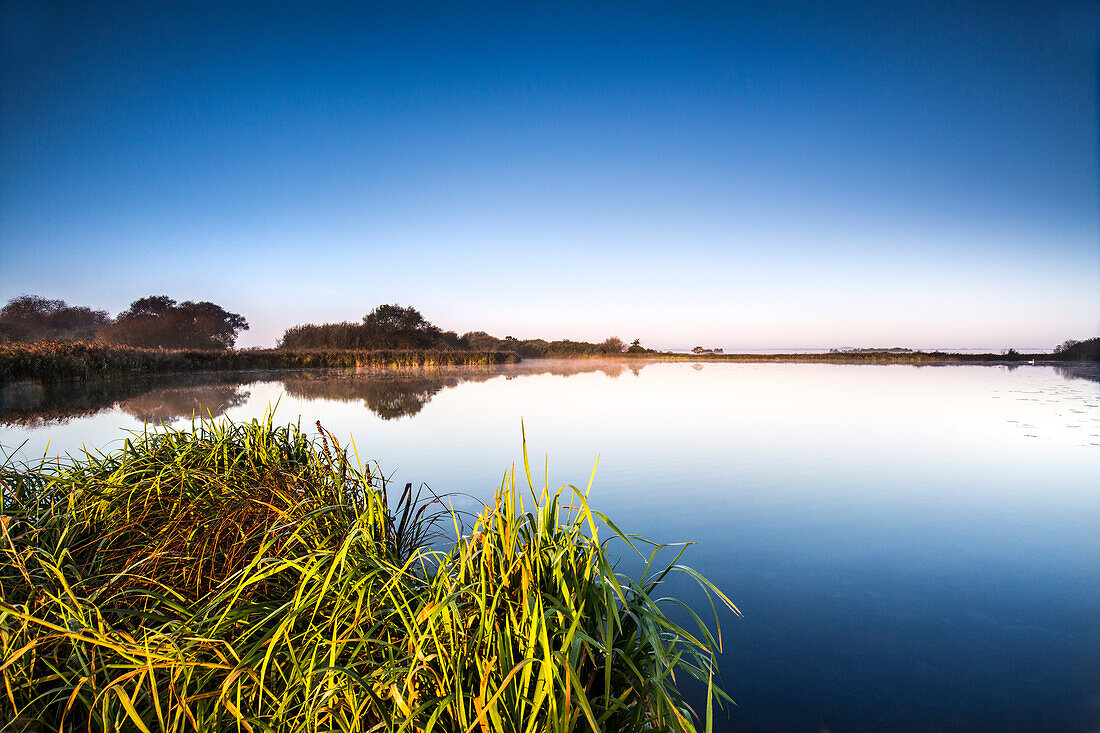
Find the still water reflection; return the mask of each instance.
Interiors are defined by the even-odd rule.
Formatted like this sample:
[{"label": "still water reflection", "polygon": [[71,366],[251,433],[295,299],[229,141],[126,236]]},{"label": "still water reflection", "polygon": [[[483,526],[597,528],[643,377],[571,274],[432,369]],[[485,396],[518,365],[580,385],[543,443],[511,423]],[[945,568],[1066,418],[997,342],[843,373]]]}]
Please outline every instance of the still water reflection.
[{"label": "still water reflection", "polygon": [[[487,495],[519,454],[519,422],[523,417],[532,451],[549,453],[552,481],[583,483],[600,453],[592,503],[627,528],[661,541],[694,540],[686,559],[726,589],[745,613],[745,619],[724,618],[723,679],[739,704],[724,724],[732,730],[1098,730],[1100,722],[1100,373],[1095,367],[931,367],[569,361],[524,363],[504,367],[386,372],[270,372],[102,383],[81,388],[10,385],[0,390],[0,444],[29,456],[107,446],[146,421],[185,423],[197,412],[248,420],[277,402],[277,417],[309,425],[318,419],[338,435],[353,435],[362,458],[376,458],[401,481],[424,481],[437,490]],[[686,586],[666,590],[697,601]]]},{"label": "still water reflection", "polygon": [[519,364],[403,369],[367,369],[351,370],[329,369],[285,370],[177,375],[142,375],[130,378],[74,383],[46,384],[19,382],[0,386],[0,425],[43,426],[116,409],[143,422],[160,423],[196,416],[217,416],[245,402],[249,396],[248,386],[257,383],[279,383],[286,394],[294,398],[360,402],[381,419],[388,420],[415,415],[440,391],[468,381],[477,382],[535,374],[569,375],[581,373],[601,373],[613,379],[623,373],[638,374],[645,362],[538,360]]}]

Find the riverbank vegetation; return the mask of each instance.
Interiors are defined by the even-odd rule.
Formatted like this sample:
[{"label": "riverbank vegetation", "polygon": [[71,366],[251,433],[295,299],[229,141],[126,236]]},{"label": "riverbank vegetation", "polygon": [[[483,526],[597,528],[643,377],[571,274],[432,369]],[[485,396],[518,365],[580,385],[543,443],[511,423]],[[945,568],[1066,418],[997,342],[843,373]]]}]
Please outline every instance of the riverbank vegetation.
[{"label": "riverbank vegetation", "polygon": [[151,349],[83,343],[48,342],[32,344],[0,344],[0,383],[22,380],[51,381],[98,379],[142,374],[232,370],[283,369],[330,367],[348,368],[471,365],[489,365],[515,362],[517,356],[507,353],[404,350],[398,349],[369,351],[262,349],[228,350]]},{"label": "riverbank vegetation", "polygon": [[[725,595],[696,573],[677,564],[684,547],[663,548],[625,534],[588,506],[588,491],[534,484],[524,454],[525,482],[510,472],[489,503],[469,523],[407,486],[399,495],[328,433],[308,436],[294,426],[275,427],[269,415],[264,421],[200,423],[189,432],[166,430],[133,435],[120,450],[31,467],[2,466],[3,507],[0,543],[0,714],[15,730],[312,732],[317,731],[689,731],[711,727],[713,704],[729,701],[712,676],[720,640],[700,620],[692,631],[671,620],[655,594],[669,574],[690,575],[719,606],[738,613]],[[707,692],[698,710],[690,710],[676,685],[694,678]],[[617,573],[613,551],[637,555],[637,577]],[[667,565],[653,559],[661,548],[674,555]]]},{"label": "riverbank vegetation", "polygon": [[[514,351],[386,350],[365,351],[325,349],[168,350],[109,346],[100,344],[54,342],[33,344],[0,344],[0,385],[23,381],[44,384],[68,381],[87,381],[161,374],[203,372],[231,372],[280,369],[493,366],[517,364],[521,357]],[[902,350],[785,354],[672,353],[630,348],[613,358],[642,363],[649,361],[710,361],[750,363],[910,364],[915,365],[983,364],[1023,365],[1033,361],[1037,363],[1097,362],[1100,358],[1094,338],[1082,346],[1051,354],[1008,353],[1004,354],[967,354]],[[586,361],[601,357],[576,352],[571,358]]]},{"label": "riverbank vegetation", "polygon": [[151,373],[319,367],[488,365],[514,362],[522,358],[601,358],[605,357],[714,360],[740,362],[810,362],[872,364],[1009,364],[1033,362],[1100,361],[1100,338],[1067,341],[1050,353],[1021,353],[1012,348],[1000,354],[929,352],[897,347],[832,350],[827,353],[725,354],[721,348],[695,347],[691,353],[660,352],[643,346],[638,338],[628,345],[615,336],[598,343],[568,340],[498,338],[480,330],[459,335],[432,324],[415,308],[391,304],[378,306],[357,323],[302,324],[286,330],[275,349],[232,350],[238,334],[249,326],[243,317],[208,302],[177,302],[164,296],[141,298],[113,319],[103,312],[33,296],[18,296],[0,310],[0,384],[24,378],[41,381],[82,380]]}]

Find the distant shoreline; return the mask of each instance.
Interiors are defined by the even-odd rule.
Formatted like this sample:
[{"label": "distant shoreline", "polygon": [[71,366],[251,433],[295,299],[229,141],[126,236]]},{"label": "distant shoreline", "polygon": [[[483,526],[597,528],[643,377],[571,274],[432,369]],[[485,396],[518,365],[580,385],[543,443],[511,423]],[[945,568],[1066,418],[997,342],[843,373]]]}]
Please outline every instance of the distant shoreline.
[{"label": "distant shoreline", "polygon": [[1063,364],[1068,362],[1051,353],[1031,353],[1004,355],[988,353],[974,354],[969,353],[912,351],[914,352],[835,352],[813,353],[774,353],[689,354],[674,352],[657,352],[650,354],[626,354],[609,358],[634,358],[676,361],[704,361],[748,363],[766,363],[773,362],[804,363],[817,362],[843,364],[956,364],[1020,365],[1025,364]]},{"label": "distant shoreline", "polygon": [[[265,369],[488,366],[517,363],[523,360],[517,353],[506,351],[384,350],[256,349],[208,351],[147,349],[83,343],[0,344],[0,384],[18,381],[80,381],[138,375],[199,372],[229,372]],[[572,360],[667,361],[749,363],[902,364],[917,365],[1057,365],[1079,361],[1052,353],[985,354],[913,351],[868,351],[853,352],[763,354],[759,353],[701,354],[658,352],[549,357]]]}]

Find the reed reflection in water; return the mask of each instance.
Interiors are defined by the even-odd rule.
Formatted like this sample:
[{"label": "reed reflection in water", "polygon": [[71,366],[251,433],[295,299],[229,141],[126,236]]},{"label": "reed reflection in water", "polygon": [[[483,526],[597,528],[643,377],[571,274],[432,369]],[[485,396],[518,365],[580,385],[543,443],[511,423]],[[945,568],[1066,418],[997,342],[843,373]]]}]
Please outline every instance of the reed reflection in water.
[{"label": "reed reflection in water", "polygon": [[384,421],[417,415],[438,392],[464,383],[539,374],[562,376],[598,372],[614,379],[625,373],[637,375],[647,362],[629,362],[605,360],[541,360],[494,366],[457,366],[449,367],[286,370],[168,375],[142,375],[121,379],[52,383],[19,382],[0,386],[0,424],[41,427],[116,410],[147,423],[160,423],[195,417],[215,417],[246,402],[250,395],[248,385],[263,382],[278,384],[286,395],[300,399],[360,403]]}]

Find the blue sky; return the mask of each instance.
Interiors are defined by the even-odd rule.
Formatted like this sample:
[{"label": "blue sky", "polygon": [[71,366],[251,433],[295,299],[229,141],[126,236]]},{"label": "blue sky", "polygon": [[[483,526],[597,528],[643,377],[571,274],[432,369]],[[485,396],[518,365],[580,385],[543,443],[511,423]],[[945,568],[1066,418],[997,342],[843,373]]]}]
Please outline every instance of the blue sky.
[{"label": "blue sky", "polygon": [[357,319],[380,302],[410,303],[443,328],[528,337],[601,339],[612,334],[660,347],[764,348],[899,345],[934,347],[1042,347],[1100,333],[1100,192],[1098,134],[1100,6],[1097,2],[763,3],[468,4],[454,3],[51,3],[3,1],[0,101],[0,300],[26,291],[118,311],[145,294],[212,300],[250,320],[241,344],[270,344],[293,323]]}]

